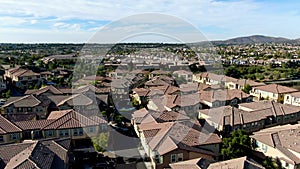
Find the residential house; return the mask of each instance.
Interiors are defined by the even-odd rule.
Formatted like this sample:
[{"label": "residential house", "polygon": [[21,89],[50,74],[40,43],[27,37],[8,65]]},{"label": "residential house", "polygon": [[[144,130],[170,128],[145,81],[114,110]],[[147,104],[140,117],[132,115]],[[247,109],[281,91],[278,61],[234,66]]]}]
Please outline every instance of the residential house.
[{"label": "residential house", "polygon": [[211,161],[203,158],[198,158],[186,161],[179,162],[171,164],[170,163],[171,169],[182,169],[186,168],[193,169],[265,169],[265,168],[250,158],[245,156],[246,157],[242,157],[224,161],[216,162]]},{"label": "residential house", "polygon": [[169,71],[159,70],[155,70],[149,73],[149,79],[151,79],[156,76],[166,75],[167,76],[171,73]]},{"label": "residential house", "polygon": [[253,88],[254,87],[264,86],[265,84],[246,79],[238,79],[227,76],[225,76],[222,80],[223,87],[224,85],[225,87],[226,88],[231,90],[232,89],[237,89],[241,90],[245,88],[243,87],[247,84],[251,87]]},{"label": "residential house", "polygon": [[213,73],[207,72],[203,72],[205,73],[201,73],[194,75],[193,76],[193,81],[200,83],[206,84],[209,85],[216,85],[221,84],[222,80],[224,79],[225,75],[218,75]]},{"label": "residential house", "polygon": [[47,86],[46,86],[39,88],[41,89],[31,89],[26,91],[25,94],[26,95],[37,95],[35,96],[43,95],[47,96],[52,95],[63,95],[64,93],[58,89],[51,85]]},{"label": "residential house", "polygon": [[19,114],[17,113],[24,114],[36,114],[39,119],[43,119],[47,117],[48,113],[48,108],[50,104],[50,100],[49,100],[43,96],[26,95],[24,96],[16,97],[12,97],[8,99],[6,103],[2,106],[4,110],[5,114]]},{"label": "residential house", "polygon": [[269,109],[273,110],[268,114],[268,119],[266,119],[265,124],[268,127],[276,125],[280,125],[284,124],[295,123],[300,120],[300,112],[299,107],[291,105],[282,104],[277,102],[271,101],[261,101],[259,102],[245,103],[239,104],[239,109],[241,109],[247,111],[254,111],[259,110],[263,111],[268,109],[271,110]]},{"label": "residential house", "polygon": [[28,141],[21,143],[2,145],[0,147],[0,157],[1,161],[0,165],[0,169],[34,168],[49,169],[67,169],[69,166],[69,159],[68,154],[70,147],[70,139],[53,139],[51,140]]},{"label": "residential house", "polygon": [[180,121],[160,123],[146,123],[138,125],[140,134],[141,145],[150,159],[153,168],[157,169],[170,168],[169,164],[173,163],[202,157],[211,160],[217,159],[219,155],[220,147],[221,140],[216,134],[205,131],[201,127],[196,121],[187,120],[185,121]]},{"label": "residential house", "polygon": [[97,135],[102,132],[107,132],[107,121],[100,117],[96,116],[92,116],[88,117],[71,109],[69,110],[55,111],[51,112],[46,120],[28,121],[21,121],[16,123],[23,131],[24,135],[24,139],[28,138],[32,139],[47,138],[62,138],[66,137],[71,138],[74,145],[78,142],[75,140],[84,140]]},{"label": "residential house", "polygon": [[274,102],[268,102],[264,101],[262,102],[244,103],[239,105],[239,108],[234,107],[230,106],[225,106],[216,108],[200,110],[198,118],[203,122],[205,121],[207,125],[213,127],[220,132],[225,134],[235,130],[242,129],[249,132],[259,131],[259,130],[277,125],[284,124],[294,123],[300,120],[300,110],[295,106],[292,107],[290,106]]},{"label": "residential house", "polygon": [[250,95],[242,91],[236,89],[230,90],[226,89],[226,90],[219,89],[217,90],[211,90],[201,91],[200,98],[202,105],[203,108],[218,107],[227,105],[231,105],[235,106],[240,103],[251,102],[253,101],[253,96]]},{"label": "residential house", "polygon": [[193,73],[191,71],[183,70],[179,70],[175,71],[172,73],[175,78],[178,84],[179,81],[180,84],[185,83],[192,83],[193,79]]},{"label": "residential house", "polygon": [[88,97],[82,94],[75,94],[73,95],[54,95],[48,96],[48,98],[51,102],[49,109],[54,110],[64,110],[68,109],[85,110],[94,110],[98,109],[98,106],[95,99],[91,98]]},{"label": "residential house", "polygon": [[31,70],[20,68],[13,68],[5,71],[4,78],[7,81],[11,84],[21,89],[26,89],[31,86],[33,87],[33,86],[41,84],[44,80],[39,73],[36,73]]},{"label": "residential house", "polygon": [[195,94],[175,95],[163,95],[158,97],[154,97],[150,98],[148,102],[147,107],[152,110],[161,111],[167,110],[170,111],[177,111],[182,110],[186,112],[190,116],[194,116],[198,111],[201,107],[200,102],[200,94],[198,93],[193,93]]},{"label": "residential house", "polygon": [[[71,139],[74,139],[85,138],[99,134],[101,132],[107,131],[107,122],[96,117],[87,117],[71,109],[67,110],[59,111],[55,111],[51,112],[47,119],[48,120],[53,120],[53,122],[43,128],[42,128],[44,136],[47,138],[49,137],[53,137],[57,136],[62,137],[71,137]],[[51,130],[54,131],[54,135],[51,135]]]},{"label": "residential house", "polygon": [[300,124],[295,124],[297,125],[288,125],[278,126],[262,130],[254,133],[250,136],[252,139],[255,145],[255,149],[260,152],[261,152],[266,156],[273,157],[271,158],[278,159],[281,163],[282,167],[288,169],[299,169],[300,167],[300,131]]},{"label": "residential house", "polygon": [[256,97],[260,100],[261,99],[274,100],[278,102],[282,102],[282,104],[284,100],[284,96],[287,94],[288,94],[299,91],[293,88],[288,87],[276,84],[270,84],[268,85],[261,86],[255,87],[253,87],[252,92],[251,90],[250,94]]},{"label": "residential house", "polygon": [[5,81],[4,80],[4,74],[3,73],[5,72],[0,72],[0,92],[1,92],[7,89],[7,86]]},{"label": "residential house", "polygon": [[[175,86],[169,85],[165,85],[163,86],[159,86],[147,88],[134,88],[132,91],[131,97],[135,98],[140,104],[147,105],[149,99],[153,98],[154,97],[159,97],[165,95],[173,95],[180,94],[180,88],[179,88]],[[186,91],[191,91],[187,89],[186,89]],[[196,90],[195,92],[197,92]]]},{"label": "residential house", "polygon": [[163,86],[174,85],[175,83],[175,82],[174,78],[164,75],[160,75],[162,76],[156,76],[152,79],[148,81],[145,83],[145,87],[149,87],[148,88],[152,87]]},{"label": "residential house", "polygon": [[188,117],[184,111],[177,112],[173,111],[162,111],[162,112],[144,109],[136,110],[132,115],[132,117],[131,122],[135,130],[137,135],[139,136],[138,127],[138,125],[146,123],[157,123],[171,122],[187,120],[191,119]]},{"label": "residential house", "polygon": [[116,69],[115,71],[109,72],[108,77],[115,79],[120,79],[124,78],[124,77],[129,75],[129,71],[128,70],[124,70]]},{"label": "residential house", "polygon": [[300,92],[295,92],[291,93],[285,94],[284,99],[284,104],[288,104],[296,106],[300,106]]},{"label": "residential house", "polygon": [[22,138],[22,130],[17,126],[1,115],[0,116],[0,144],[4,144],[11,143],[19,142],[20,138],[21,136]]},{"label": "residential house", "polygon": [[170,164],[171,169],[186,169],[184,168],[193,169],[207,169],[211,162],[212,164],[212,162],[213,161],[209,160],[202,158],[196,158],[194,159],[188,160],[174,163]]},{"label": "residential house", "polygon": [[246,156],[242,157],[229,160],[217,162],[215,163],[211,163],[208,167],[207,169],[226,169],[224,168],[233,169],[264,169],[266,168],[262,166],[252,159]]}]

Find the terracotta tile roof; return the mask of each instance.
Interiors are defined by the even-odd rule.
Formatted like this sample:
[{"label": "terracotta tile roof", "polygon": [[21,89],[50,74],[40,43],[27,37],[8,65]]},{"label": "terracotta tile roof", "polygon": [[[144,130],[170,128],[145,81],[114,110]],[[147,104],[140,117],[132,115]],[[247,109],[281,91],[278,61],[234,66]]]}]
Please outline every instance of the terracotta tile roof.
[{"label": "terracotta tile roof", "polygon": [[178,74],[182,75],[182,74],[186,75],[190,75],[194,74],[190,71],[182,70],[176,70],[178,71],[174,71],[173,74]]},{"label": "terracotta tile roof", "polygon": [[[49,140],[30,141],[22,143],[3,145],[0,146],[0,158],[3,159],[4,164],[5,168],[32,168],[30,167],[36,168],[51,169],[49,168],[65,169],[65,161],[67,161],[67,153],[70,147],[70,139],[54,139]],[[64,143],[62,144],[59,143]]]},{"label": "terracotta tile roof", "polygon": [[13,68],[8,70],[12,75],[17,77],[30,76],[36,76],[40,74],[34,72],[31,70],[20,68]]},{"label": "terracotta tile roof", "polygon": [[146,82],[145,81],[145,85],[148,86],[163,86],[168,85],[170,84],[162,80],[158,79],[154,79]]},{"label": "terracotta tile roof", "polygon": [[[33,168],[31,169],[36,168],[37,168],[36,164],[32,161],[27,159],[28,160],[23,161],[20,165],[17,166],[13,169],[24,169],[27,168],[25,169]],[[11,167],[10,165],[9,167]]]},{"label": "terracotta tile roof", "polygon": [[159,131],[161,129],[151,129],[149,130],[144,130],[143,132],[145,139],[146,137],[146,142],[148,143]]},{"label": "terracotta tile roof", "polygon": [[220,90],[213,90],[205,91],[201,91],[201,95],[200,95],[201,100],[209,102],[220,101],[224,101],[233,100],[235,98],[241,99],[239,100],[245,99],[252,96],[237,89],[229,90],[224,90],[218,89]]},{"label": "terracotta tile roof", "polygon": [[170,164],[170,167],[173,169],[188,169],[186,168],[191,169],[207,169],[207,168],[211,162],[212,161],[202,158],[194,158],[196,159],[188,160],[184,161]]},{"label": "terracotta tile roof", "polygon": [[174,79],[170,77],[165,75],[160,75],[162,76],[156,76],[152,79],[146,82],[145,85],[148,86],[166,86],[171,84],[174,83]]},{"label": "terracotta tile roof", "polygon": [[254,89],[268,92],[279,94],[282,94],[295,92],[299,91],[293,88],[288,87],[276,84],[269,84],[269,85],[254,87]]},{"label": "terracotta tile roof", "polygon": [[155,122],[160,123],[176,121],[187,120],[191,119],[183,112],[167,111],[158,112],[160,111],[155,111],[149,110],[151,111],[147,111],[147,113],[143,115],[145,116],[139,116],[141,117],[137,119],[136,123],[140,124],[141,123],[148,123]]},{"label": "terracotta tile roof", "polygon": [[273,114],[271,109],[252,111],[253,112],[244,111],[235,107],[227,106],[218,107],[218,108],[206,109],[200,110],[200,113],[207,115],[208,117],[207,119],[213,122],[222,126],[225,125],[231,125],[232,123],[231,119],[233,112],[234,114],[234,120],[233,124],[236,125],[242,125],[246,123],[257,122],[264,119]]},{"label": "terracotta tile roof", "polygon": [[89,84],[90,85],[87,85],[81,86],[77,88],[72,90],[73,93],[84,93],[90,91],[94,93],[102,93],[102,90],[101,89]]},{"label": "terracotta tile roof", "polygon": [[54,111],[52,111],[49,115],[47,119],[49,120],[54,119],[58,119],[66,115],[67,114],[72,112],[74,110],[70,109],[68,110]]},{"label": "terracotta tile roof", "polygon": [[0,134],[13,133],[17,132],[21,132],[22,130],[14,124],[5,118],[1,115],[0,116]]},{"label": "terracotta tile roof", "polygon": [[41,129],[50,124],[55,121],[53,120],[35,120],[33,121],[25,121],[15,122],[16,125],[23,130],[32,130]]},{"label": "terracotta tile roof", "polygon": [[242,157],[240,158],[233,159],[231,160],[223,161],[215,163],[210,164],[208,168],[209,169],[215,169],[226,168],[243,169],[247,168],[256,169],[264,169],[264,167],[260,165],[256,162],[252,160],[247,157]]},{"label": "terracotta tile roof", "polygon": [[33,144],[33,142],[28,143],[27,141],[26,143],[10,144],[4,145],[0,145],[0,157],[3,161],[5,164],[6,165],[9,161],[12,158],[27,148]]},{"label": "terracotta tile roof", "polygon": [[150,89],[142,88],[137,88],[133,89],[133,93],[134,91],[138,96],[143,97],[147,96],[150,91]]},{"label": "terracotta tile roof", "polygon": [[46,119],[56,119],[52,123],[44,127],[43,129],[63,129],[74,128],[90,126],[95,126],[100,124],[97,122],[71,109],[71,110],[58,111],[54,111],[50,113],[49,117]]},{"label": "terracotta tile roof", "polygon": [[277,102],[271,101],[258,101],[260,102],[255,102],[245,103],[239,104],[239,108],[244,110],[253,111],[260,110],[271,109],[272,110],[272,114],[275,116],[290,114],[292,114],[296,113],[300,111],[299,107],[297,106],[282,104]]},{"label": "terracotta tile roof", "polygon": [[9,99],[8,100],[5,105],[2,106],[5,107],[12,105],[10,104],[13,104],[15,108],[16,107],[34,107],[42,103],[41,102],[41,101],[34,96],[32,95],[27,95],[25,96],[17,97],[13,97]]},{"label": "terracotta tile roof", "polygon": [[[182,121],[160,123],[152,123],[142,124],[138,126],[141,131],[148,130],[155,130],[160,129],[150,141],[149,139],[149,145],[152,150],[157,150],[161,153],[166,153],[175,149],[180,145],[185,145],[185,147],[191,147],[208,144],[217,144],[221,143],[221,139],[215,134],[204,131],[201,127],[199,123],[190,120]],[[205,152],[208,153],[210,152]]]},{"label": "terracotta tile roof", "polygon": [[59,88],[60,91],[64,94],[72,94],[72,89],[70,88]]},{"label": "terracotta tile roof", "polygon": [[51,85],[49,86],[45,86],[37,90],[28,90],[24,93],[26,94],[30,94],[39,95],[44,93],[49,92],[55,95],[60,95],[64,93],[62,92],[58,89]]},{"label": "terracotta tile roof", "polygon": [[82,94],[76,94],[71,96],[70,96],[58,103],[57,106],[60,106],[66,103],[67,104],[71,106],[85,106],[89,105],[93,103],[93,100],[92,100],[88,97]]},{"label": "terracotta tile roof", "polygon": [[261,86],[267,85],[266,84],[258,82],[252,81],[253,80],[243,79],[238,79],[237,84],[241,86],[246,86],[244,85],[248,84],[252,87],[256,87]]},{"label": "terracotta tile roof", "polygon": [[50,99],[48,100],[50,100],[56,105],[57,105],[63,101],[64,100],[68,99],[70,96],[66,95],[51,95],[47,97]]},{"label": "terracotta tile roof", "polygon": [[93,100],[86,96],[82,94],[76,94],[72,95],[52,95],[47,97],[57,106],[60,106],[64,104],[68,104],[70,106],[79,106],[83,105],[84,106],[89,105],[93,103]]},{"label": "terracotta tile roof", "polygon": [[166,75],[170,73],[169,71],[159,70],[155,70],[151,72],[151,74],[160,75]]},{"label": "terracotta tile roof", "polygon": [[296,164],[300,164],[300,158],[296,156],[292,155],[295,154],[290,151],[293,151],[299,153],[300,153],[300,124],[295,124],[297,125],[288,125],[278,126],[266,129],[256,132],[251,136],[250,137],[265,144],[278,150],[291,160],[293,162]]},{"label": "terracotta tile roof", "polygon": [[179,95],[173,99],[176,99],[174,100],[173,100],[173,104],[177,105],[181,107],[192,106],[196,105],[200,103],[200,99],[201,97],[200,93],[196,92],[198,93],[189,94],[185,94]]},{"label": "terracotta tile roof", "polygon": [[30,121],[35,120],[37,115],[33,113],[28,114],[16,113],[17,114],[8,113],[10,114],[6,114],[7,119],[12,122],[26,121]]},{"label": "terracotta tile roof", "polygon": [[135,123],[140,124],[138,123],[142,123],[141,122],[145,116],[149,113],[147,109],[146,108],[142,108],[142,109],[137,110],[133,112],[132,117],[134,119]]},{"label": "terracotta tile roof", "polygon": [[181,84],[179,87],[181,92],[185,93],[186,92],[197,92],[198,90],[199,84],[197,83],[190,83],[186,84]]},{"label": "terracotta tile roof", "polygon": [[300,98],[300,92],[294,92],[290,94],[291,96],[296,98]]},{"label": "terracotta tile roof", "polygon": [[98,123],[99,124],[107,124],[108,123],[106,119],[104,117],[94,116],[90,116],[89,118],[94,121]]}]

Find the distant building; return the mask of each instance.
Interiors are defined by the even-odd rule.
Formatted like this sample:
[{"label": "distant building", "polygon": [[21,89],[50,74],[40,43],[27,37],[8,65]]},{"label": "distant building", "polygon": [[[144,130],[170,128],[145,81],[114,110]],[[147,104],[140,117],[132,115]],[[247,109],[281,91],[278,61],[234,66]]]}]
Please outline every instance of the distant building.
[{"label": "distant building", "polygon": [[281,163],[283,168],[288,169],[299,169],[300,167],[300,145],[300,124],[295,124],[297,125],[290,125],[278,126],[266,129],[256,132],[251,136],[250,136],[253,140],[255,145],[255,149],[260,152],[261,152],[266,156],[273,157],[271,158],[278,159]]},{"label": "distant building", "polygon": [[235,130],[242,129],[249,132],[259,131],[260,130],[266,128],[284,124],[295,123],[300,120],[300,109],[295,106],[286,105],[275,102],[267,101],[260,102],[244,103],[239,105],[239,108],[229,106],[225,106],[216,108],[199,110],[199,114],[198,118],[206,121],[210,125],[214,127],[217,130],[224,133],[228,133]]},{"label": "distant building", "polygon": [[40,77],[42,76],[38,73],[36,73],[31,70],[20,68],[13,68],[5,71],[4,78],[7,82],[21,89],[26,89],[31,86],[33,87],[36,85],[40,85],[44,79],[44,78]]},{"label": "distant building", "polygon": [[285,94],[284,99],[284,104],[288,104],[296,106],[300,106],[300,92],[295,92],[291,93]]},{"label": "distant building", "polygon": [[284,96],[287,94],[294,93],[292,92],[297,92],[298,90],[288,87],[276,84],[269,84],[269,85],[254,87],[250,93],[252,95],[258,98],[259,99],[266,99],[273,100],[277,102],[283,102],[284,100]]}]

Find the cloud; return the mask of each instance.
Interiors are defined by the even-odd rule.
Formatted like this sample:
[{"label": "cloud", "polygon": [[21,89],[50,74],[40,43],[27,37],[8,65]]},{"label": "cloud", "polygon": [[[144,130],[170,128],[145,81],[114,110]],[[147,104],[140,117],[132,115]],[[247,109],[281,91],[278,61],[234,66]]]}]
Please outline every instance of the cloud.
[{"label": "cloud", "polygon": [[[143,1],[133,0],[121,1],[117,0],[107,1],[83,0],[67,0],[63,1],[57,0],[45,0],[42,2],[34,0],[21,1],[15,0],[0,0],[0,26],[5,28],[26,29],[33,33],[38,30],[45,30],[58,32],[71,31],[77,32],[82,31],[88,34],[92,32],[96,32],[100,27],[106,24],[110,21],[115,21],[124,17],[142,13],[161,13],[171,15],[187,21],[202,31],[207,36],[211,39],[222,39],[241,35],[260,34],[267,34],[277,36],[284,36],[292,38],[297,38],[300,34],[300,30],[296,28],[300,27],[300,19],[298,6],[300,6],[300,2],[291,0],[282,2],[278,1],[238,0],[229,1],[213,0],[197,0],[192,2],[188,2],[183,0],[161,0]],[[115,27],[115,29],[129,30],[134,30],[142,25],[151,25],[153,30],[159,28],[152,25],[161,24],[166,29],[169,25],[169,30],[178,29],[183,25],[159,18],[155,20],[150,19],[144,15],[146,17],[141,17],[131,18],[131,25],[122,25],[124,28]]]},{"label": "cloud", "polygon": [[32,20],[31,19],[30,24],[35,24],[39,21],[35,20]]}]

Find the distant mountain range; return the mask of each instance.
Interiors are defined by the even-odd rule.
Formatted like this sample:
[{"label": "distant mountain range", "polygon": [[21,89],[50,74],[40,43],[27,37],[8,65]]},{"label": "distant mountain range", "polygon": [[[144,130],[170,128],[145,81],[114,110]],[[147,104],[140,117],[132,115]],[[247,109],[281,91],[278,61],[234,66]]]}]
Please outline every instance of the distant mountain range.
[{"label": "distant mountain range", "polygon": [[231,39],[219,41],[213,41],[211,42],[215,45],[238,45],[247,44],[264,43],[287,43],[300,44],[300,38],[298,39],[290,39],[279,37],[272,37],[261,35],[252,35],[254,36],[240,37],[239,37]]}]

